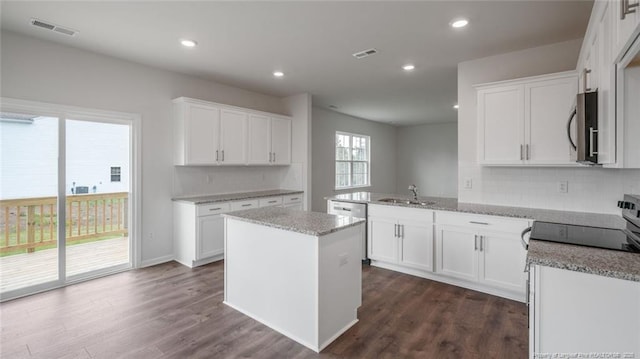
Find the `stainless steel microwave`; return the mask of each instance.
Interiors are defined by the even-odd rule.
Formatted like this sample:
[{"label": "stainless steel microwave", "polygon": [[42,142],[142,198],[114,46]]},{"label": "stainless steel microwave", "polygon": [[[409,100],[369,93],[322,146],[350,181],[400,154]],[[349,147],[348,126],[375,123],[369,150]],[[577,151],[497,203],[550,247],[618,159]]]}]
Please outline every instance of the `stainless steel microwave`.
[{"label": "stainless steel microwave", "polygon": [[[567,125],[567,136],[572,148],[572,160],[582,164],[590,165],[594,165],[598,164],[598,96],[597,91],[581,93],[577,95],[576,106],[569,118]],[[576,122],[576,132],[575,142],[572,134],[572,123],[575,118]]]}]

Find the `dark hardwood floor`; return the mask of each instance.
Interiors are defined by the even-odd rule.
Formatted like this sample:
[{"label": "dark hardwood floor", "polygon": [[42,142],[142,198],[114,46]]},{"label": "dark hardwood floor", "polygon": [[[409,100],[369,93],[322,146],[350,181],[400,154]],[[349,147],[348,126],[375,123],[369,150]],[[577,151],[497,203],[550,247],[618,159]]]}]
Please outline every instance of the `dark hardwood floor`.
[{"label": "dark hardwood floor", "polygon": [[359,311],[359,322],[319,354],[222,304],[223,296],[223,263],[219,262],[193,269],[172,262],[148,268],[135,270],[0,304],[1,337],[0,358],[289,358],[526,358],[528,345],[526,305],[520,303],[428,280],[373,267],[363,267],[363,304]]}]

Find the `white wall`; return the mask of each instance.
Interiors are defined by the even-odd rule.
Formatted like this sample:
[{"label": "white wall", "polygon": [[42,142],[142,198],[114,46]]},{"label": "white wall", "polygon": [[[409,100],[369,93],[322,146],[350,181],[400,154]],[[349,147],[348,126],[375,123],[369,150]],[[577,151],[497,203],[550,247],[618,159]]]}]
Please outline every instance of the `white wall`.
[{"label": "white wall", "polygon": [[[458,197],[460,202],[467,202],[502,205],[604,213],[620,213],[616,206],[616,200],[621,199],[623,193],[640,193],[640,170],[618,170],[591,168],[508,168],[482,167],[477,164],[476,94],[472,86],[476,84],[570,70],[575,69],[582,39],[564,42],[485,58],[459,63],[458,68],[458,102],[460,106],[458,116]],[[557,188],[559,181],[569,181],[569,193],[558,193]],[[464,189],[464,182],[466,178],[472,179],[473,189]]]},{"label": "white wall", "polygon": [[409,194],[408,187],[412,183],[418,187],[420,196],[451,197],[457,197],[457,122],[398,127],[397,132],[396,192],[402,194]]},{"label": "white wall", "polygon": [[394,193],[396,188],[395,164],[396,154],[396,130],[394,126],[361,119],[319,108],[313,106],[312,115],[312,160],[313,164],[312,179],[313,186],[312,191],[312,211],[326,212],[326,202],[323,198],[338,193],[355,191],[351,190],[335,191],[335,131],[341,131],[371,136],[371,186],[358,190],[383,193]]},{"label": "white wall", "polygon": [[[2,74],[0,93],[4,97],[140,114],[142,118],[142,259],[144,264],[172,257],[172,199],[174,171],[178,183],[184,183],[179,169],[174,169],[172,161],[172,98],[184,96],[287,115],[287,109],[282,99],[176,73],[166,71],[9,32],[1,31],[0,70]],[[264,172],[265,185],[273,188],[272,176],[277,177],[283,169],[265,168],[257,173],[224,169],[222,173],[226,181],[241,180],[248,173],[260,182]],[[258,187],[256,182],[249,185]],[[203,169],[203,174],[211,169]]]}]

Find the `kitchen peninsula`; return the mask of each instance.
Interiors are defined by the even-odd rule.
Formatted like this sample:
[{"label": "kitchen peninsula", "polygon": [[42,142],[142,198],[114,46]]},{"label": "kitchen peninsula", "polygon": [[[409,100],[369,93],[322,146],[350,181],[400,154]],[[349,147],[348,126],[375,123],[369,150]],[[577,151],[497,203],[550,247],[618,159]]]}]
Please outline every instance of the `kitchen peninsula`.
[{"label": "kitchen peninsula", "polygon": [[357,309],[361,304],[361,278],[360,247],[361,239],[364,234],[364,219],[270,207],[224,214],[225,236],[225,296],[224,303],[315,351],[320,351],[357,322]]}]

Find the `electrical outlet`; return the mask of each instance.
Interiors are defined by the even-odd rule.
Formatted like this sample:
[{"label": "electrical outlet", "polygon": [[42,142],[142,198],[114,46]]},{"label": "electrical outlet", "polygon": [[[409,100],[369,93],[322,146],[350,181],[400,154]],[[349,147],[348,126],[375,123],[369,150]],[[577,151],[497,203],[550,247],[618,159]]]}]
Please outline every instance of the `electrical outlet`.
[{"label": "electrical outlet", "polygon": [[472,189],[472,179],[470,178],[466,178],[464,181],[464,189]]},{"label": "electrical outlet", "polygon": [[558,182],[558,192],[561,193],[568,193],[568,181],[562,181]]}]

